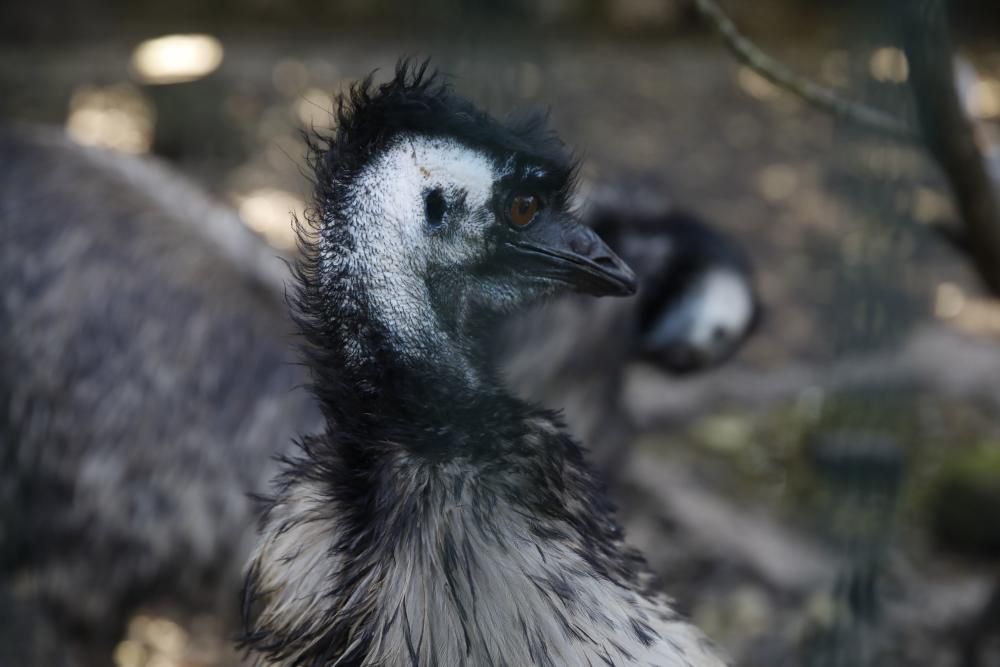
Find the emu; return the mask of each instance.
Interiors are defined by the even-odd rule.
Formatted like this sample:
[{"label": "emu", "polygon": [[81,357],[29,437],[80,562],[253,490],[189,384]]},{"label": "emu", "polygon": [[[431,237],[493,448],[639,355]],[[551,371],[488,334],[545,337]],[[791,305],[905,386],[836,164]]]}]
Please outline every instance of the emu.
[{"label": "emu", "polygon": [[[73,145],[59,131],[0,127],[0,295],[0,594],[9,624],[0,618],[0,664],[104,664],[127,619],[140,607],[167,607],[190,615],[207,610],[225,616],[240,586],[240,572],[250,552],[256,509],[246,496],[261,489],[274,472],[272,457],[288,450],[293,435],[321,428],[323,418],[310,395],[293,389],[307,380],[290,351],[290,324],[284,304],[285,265],[228,210],[157,162]],[[518,395],[564,410],[569,425],[591,448],[597,466],[610,476],[631,439],[634,426],[618,395],[625,364],[640,351],[642,309],[670,317],[691,300],[687,289],[670,292],[658,303],[646,296],[648,283],[699,285],[699,276],[743,266],[735,244],[703,224],[697,234],[675,234],[685,216],[660,202],[634,213],[636,196],[616,184],[586,214],[621,256],[634,263],[641,281],[639,300],[568,296],[505,321],[498,330],[495,351]],[[671,374],[673,351],[695,344],[685,332],[720,310],[709,304],[683,312],[691,327],[677,327],[674,342],[645,358]],[[723,360],[752,330],[749,321],[716,355],[698,354],[705,367]],[[746,291],[753,299],[750,274],[745,272]]]},{"label": "emu", "polygon": [[432,72],[402,63],[391,81],[375,88],[370,78],[354,86],[338,105],[336,134],[315,143],[315,209],[300,230],[302,250],[294,308],[315,393],[328,423],[322,433],[302,439],[298,453],[288,456],[261,518],[259,542],[248,569],[244,598],[245,642],[268,665],[648,665],[705,667],[724,664],[707,639],[673,611],[637,552],[626,546],[611,504],[558,415],[511,395],[484,347],[497,320],[528,303],[569,290],[595,295],[629,295],[637,289],[633,271],[569,211],[574,168],[561,143],[539,117],[504,126],[452,93]]}]

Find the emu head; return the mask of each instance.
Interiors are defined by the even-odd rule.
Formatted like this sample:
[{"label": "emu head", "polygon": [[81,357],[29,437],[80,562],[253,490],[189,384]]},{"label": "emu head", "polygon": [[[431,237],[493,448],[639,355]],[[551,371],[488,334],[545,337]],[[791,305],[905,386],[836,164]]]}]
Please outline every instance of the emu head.
[{"label": "emu head", "polygon": [[543,116],[505,125],[452,94],[436,74],[402,63],[391,81],[375,88],[369,79],[351,90],[339,105],[337,133],[319,151],[316,165],[318,192],[314,220],[318,237],[313,248],[319,298],[347,325],[374,326],[397,353],[422,357],[435,351],[446,355],[466,351],[476,325],[531,301],[569,289],[597,295],[631,295],[636,289],[634,273],[570,210],[574,165],[557,136],[545,129]]}]

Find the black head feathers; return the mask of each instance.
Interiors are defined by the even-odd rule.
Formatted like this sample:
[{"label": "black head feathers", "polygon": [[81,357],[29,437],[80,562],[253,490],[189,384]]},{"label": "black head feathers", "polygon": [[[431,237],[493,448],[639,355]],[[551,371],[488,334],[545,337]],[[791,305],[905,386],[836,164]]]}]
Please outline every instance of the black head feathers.
[{"label": "black head feathers", "polygon": [[311,146],[313,155],[312,161],[320,187],[334,180],[349,180],[376,155],[402,134],[410,133],[434,137],[448,137],[491,154],[501,161],[512,157],[543,167],[571,188],[576,165],[573,157],[556,133],[548,128],[548,113],[535,112],[502,123],[454,93],[445,76],[430,67],[428,60],[417,63],[403,58],[397,63],[393,79],[380,85],[374,83],[374,72],[339,96],[335,113],[336,128],[333,136],[312,138]]}]

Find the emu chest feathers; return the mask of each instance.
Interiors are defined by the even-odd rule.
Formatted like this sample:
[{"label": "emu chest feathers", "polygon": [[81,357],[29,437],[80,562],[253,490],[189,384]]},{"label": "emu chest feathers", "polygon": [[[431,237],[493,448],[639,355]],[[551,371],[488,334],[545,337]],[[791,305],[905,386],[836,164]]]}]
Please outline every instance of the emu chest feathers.
[{"label": "emu chest feathers", "polygon": [[460,462],[423,463],[402,454],[382,468],[394,481],[369,495],[380,519],[361,526],[351,524],[359,516],[331,494],[320,480],[299,480],[287,485],[266,514],[263,539],[247,580],[253,642],[277,665],[454,666],[463,665],[661,665],[665,667],[717,665],[703,636],[671,611],[665,600],[643,592],[644,584],[631,561],[616,562],[610,546],[635,558],[622,544],[602,545],[603,536],[580,533],[587,520],[602,522],[601,511],[582,499],[575,507],[597,516],[579,517],[540,514],[529,505],[541,498],[524,489],[522,503],[513,498],[520,471],[491,471]]}]

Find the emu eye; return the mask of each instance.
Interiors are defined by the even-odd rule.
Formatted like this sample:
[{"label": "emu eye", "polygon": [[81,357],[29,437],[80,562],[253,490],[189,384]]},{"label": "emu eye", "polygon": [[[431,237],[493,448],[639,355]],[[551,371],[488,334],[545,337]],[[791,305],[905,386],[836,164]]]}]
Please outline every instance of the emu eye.
[{"label": "emu eye", "polygon": [[522,227],[530,223],[534,218],[540,207],[539,197],[532,195],[517,195],[512,199],[509,214],[510,220],[512,224],[518,227]]},{"label": "emu eye", "polygon": [[446,211],[446,201],[442,191],[439,187],[425,193],[424,197],[425,201],[425,212],[428,225],[432,227],[438,227],[443,223],[443,219]]}]

